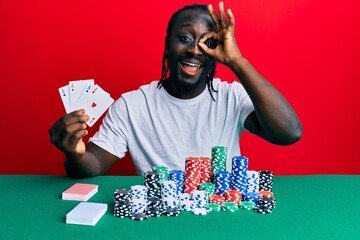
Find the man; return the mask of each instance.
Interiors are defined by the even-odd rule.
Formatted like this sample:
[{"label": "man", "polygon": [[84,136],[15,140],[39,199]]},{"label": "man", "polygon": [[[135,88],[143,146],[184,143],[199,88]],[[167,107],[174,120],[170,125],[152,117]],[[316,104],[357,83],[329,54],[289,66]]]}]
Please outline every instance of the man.
[{"label": "man", "polygon": [[[274,144],[283,145],[293,144],[301,138],[302,134],[301,124],[295,112],[283,96],[265,78],[261,76],[241,54],[234,35],[235,20],[230,8],[225,13],[224,4],[219,2],[219,17],[214,11],[212,6],[197,5],[187,6],[177,11],[169,21],[163,58],[162,76],[160,80],[141,87],[138,90],[123,94],[110,108],[98,132],[92,137],[87,145],[81,139],[87,135],[86,124],[88,117],[83,110],[74,111],[60,118],[49,130],[51,142],[65,153],[65,169],[70,177],[89,177],[105,174],[112,165],[129,150],[139,175],[157,165],[164,165],[172,169],[184,169],[185,156],[210,156],[212,146],[220,145],[228,147],[228,156],[240,155],[239,138],[242,132],[246,130]],[[241,82],[228,83],[214,78],[216,61],[229,67]]]}]

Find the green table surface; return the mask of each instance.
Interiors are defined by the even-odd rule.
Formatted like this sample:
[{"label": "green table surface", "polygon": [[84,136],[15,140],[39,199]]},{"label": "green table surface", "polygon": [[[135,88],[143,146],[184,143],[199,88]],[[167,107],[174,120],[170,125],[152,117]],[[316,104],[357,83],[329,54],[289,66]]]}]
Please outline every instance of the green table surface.
[{"label": "green table surface", "polygon": [[[250,239],[303,239],[360,239],[360,176],[348,175],[279,176],[275,177],[273,190],[278,204],[271,214],[264,215],[252,211],[240,210],[234,213],[226,212],[211,213],[205,216],[198,216],[191,213],[182,211],[179,217],[172,217],[162,216],[158,218],[150,218],[144,221],[134,221],[128,218],[117,218],[112,215],[113,199],[113,192],[117,189],[129,189],[132,185],[143,184],[143,177],[115,176],[104,176],[86,179],[73,179],[62,176],[22,175],[0,175],[0,184],[1,201],[0,214],[0,239],[157,239],[182,239],[186,240],[199,239],[237,239],[241,240]],[[76,182],[98,184],[100,189],[88,202],[108,203],[108,211],[95,226],[65,224],[65,215],[80,202],[75,201],[61,200],[61,193]]]}]

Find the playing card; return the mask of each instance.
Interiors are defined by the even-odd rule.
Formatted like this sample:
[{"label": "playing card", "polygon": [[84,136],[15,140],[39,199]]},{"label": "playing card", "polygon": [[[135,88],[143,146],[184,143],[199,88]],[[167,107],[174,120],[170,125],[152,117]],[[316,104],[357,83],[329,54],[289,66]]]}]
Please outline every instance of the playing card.
[{"label": "playing card", "polygon": [[91,89],[93,88],[94,84],[90,82],[91,83],[88,83],[80,96],[77,101],[73,106],[72,104],[72,108],[73,112],[75,110],[82,109],[83,107],[82,105],[84,104],[83,99],[91,99],[89,98],[92,94],[91,93]]},{"label": "playing card", "polygon": [[98,85],[97,84],[92,87],[89,94],[84,94],[79,100],[77,104],[77,106],[83,109],[85,109],[87,115],[89,115],[90,119],[86,124],[90,127],[94,125],[95,123],[114,101],[114,99],[105,91]]},{"label": "playing card", "polygon": [[70,85],[65,85],[67,86],[64,86],[60,88],[59,87],[59,92],[65,109],[66,113],[69,113],[71,111],[70,104],[69,86]]},{"label": "playing card", "polygon": [[79,99],[83,93],[86,88],[90,85],[91,87],[94,85],[94,81],[93,79],[89,79],[87,80],[83,80],[69,81],[70,100],[70,107],[71,111],[78,110],[77,105],[77,103]]}]

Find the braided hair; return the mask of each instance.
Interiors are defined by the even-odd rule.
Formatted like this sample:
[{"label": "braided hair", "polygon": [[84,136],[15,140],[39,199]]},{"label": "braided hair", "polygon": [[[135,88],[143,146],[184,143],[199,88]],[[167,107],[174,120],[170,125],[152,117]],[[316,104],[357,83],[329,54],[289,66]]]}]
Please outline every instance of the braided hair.
[{"label": "braided hair", "polygon": [[[170,38],[172,31],[173,26],[179,15],[183,12],[187,10],[197,10],[202,11],[207,13],[208,12],[207,5],[195,4],[191,5],[188,5],[176,11],[169,20],[166,32],[165,43],[165,47],[162,60],[162,71],[160,80],[158,83],[157,88],[161,88],[168,75],[169,71],[168,56],[168,50],[170,46]],[[213,84],[213,80],[215,73],[216,63],[214,63],[214,67],[213,68],[208,75],[206,81],[207,87],[211,96],[211,97],[215,102],[215,100],[212,94],[212,91],[216,92],[218,91],[214,89]]]}]

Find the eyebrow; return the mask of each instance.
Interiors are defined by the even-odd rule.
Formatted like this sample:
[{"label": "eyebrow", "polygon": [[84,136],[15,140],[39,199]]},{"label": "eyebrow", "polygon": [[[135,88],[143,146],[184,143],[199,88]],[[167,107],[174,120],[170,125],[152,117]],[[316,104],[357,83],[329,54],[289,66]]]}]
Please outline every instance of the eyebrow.
[{"label": "eyebrow", "polygon": [[[183,23],[180,27],[180,28],[187,27],[191,27],[194,25],[190,23]],[[212,29],[213,27],[214,26],[210,23],[207,23],[207,27],[208,29]]]}]

